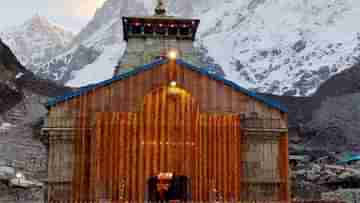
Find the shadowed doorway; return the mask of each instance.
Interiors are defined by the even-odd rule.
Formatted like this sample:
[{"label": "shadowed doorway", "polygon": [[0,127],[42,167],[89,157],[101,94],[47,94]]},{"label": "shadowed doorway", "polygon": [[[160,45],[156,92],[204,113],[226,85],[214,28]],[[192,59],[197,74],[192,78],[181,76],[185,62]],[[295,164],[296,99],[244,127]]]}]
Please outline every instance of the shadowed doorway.
[{"label": "shadowed doorway", "polygon": [[185,176],[176,176],[169,173],[161,173],[157,176],[153,176],[148,179],[147,190],[148,194],[147,195],[147,202],[163,202],[178,201],[185,202],[191,200],[191,192],[190,179]]}]

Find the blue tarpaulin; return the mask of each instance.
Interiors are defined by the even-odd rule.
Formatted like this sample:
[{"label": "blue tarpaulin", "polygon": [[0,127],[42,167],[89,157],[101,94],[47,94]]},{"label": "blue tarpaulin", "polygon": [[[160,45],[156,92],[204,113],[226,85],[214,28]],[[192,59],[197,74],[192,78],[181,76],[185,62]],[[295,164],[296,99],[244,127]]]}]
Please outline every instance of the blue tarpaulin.
[{"label": "blue tarpaulin", "polygon": [[360,155],[349,154],[347,155],[342,159],[339,161],[338,160],[338,164],[347,164],[354,161],[360,161]]}]

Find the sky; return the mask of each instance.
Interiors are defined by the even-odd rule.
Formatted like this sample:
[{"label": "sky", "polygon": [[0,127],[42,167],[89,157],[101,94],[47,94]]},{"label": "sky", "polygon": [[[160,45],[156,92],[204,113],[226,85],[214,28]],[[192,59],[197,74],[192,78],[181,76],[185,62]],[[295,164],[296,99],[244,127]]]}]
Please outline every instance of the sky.
[{"label": "sky", "polygon": [[0,29],[5,29],[12,26],[20,25],[24,22],[29,19],[36,14],[46,17],[52,22],[61,26],[70,31],[77,32],[87,24],[95,13],[96,9],[102,6],[102,4],[107,0],[2,0],[0,10]]}]

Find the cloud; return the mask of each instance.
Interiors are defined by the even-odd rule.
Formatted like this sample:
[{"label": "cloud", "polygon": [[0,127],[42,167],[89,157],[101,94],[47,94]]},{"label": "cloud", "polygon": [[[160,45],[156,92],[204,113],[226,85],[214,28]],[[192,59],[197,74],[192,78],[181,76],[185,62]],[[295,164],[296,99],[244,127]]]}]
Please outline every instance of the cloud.
[{"label": "cloud", "polygon": [[54,2],[55,7],[61,8],[64,11],[62,12],[72,16],[89,16],[89,17],[93,16],[97,8],[101,7],[105,1],[106,0],[75,0],[77,1],[71,0],[63,0],[61,1],[57,0],[55,4]]}]

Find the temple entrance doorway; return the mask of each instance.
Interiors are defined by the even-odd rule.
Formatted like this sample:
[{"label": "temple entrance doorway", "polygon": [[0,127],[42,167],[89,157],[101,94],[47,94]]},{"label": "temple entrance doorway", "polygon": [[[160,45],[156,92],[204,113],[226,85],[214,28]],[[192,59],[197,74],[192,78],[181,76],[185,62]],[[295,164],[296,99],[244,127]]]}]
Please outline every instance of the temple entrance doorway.
[{"label": "temple entrance doorway", "polygon": [[190,183],[190,178],[183,176],[174,175],[173,173],[160,173],[159,175],[150,177],[147,184],[148,188],[148,202],[185,202],[191,200]]}]

